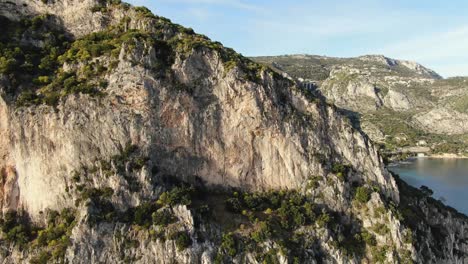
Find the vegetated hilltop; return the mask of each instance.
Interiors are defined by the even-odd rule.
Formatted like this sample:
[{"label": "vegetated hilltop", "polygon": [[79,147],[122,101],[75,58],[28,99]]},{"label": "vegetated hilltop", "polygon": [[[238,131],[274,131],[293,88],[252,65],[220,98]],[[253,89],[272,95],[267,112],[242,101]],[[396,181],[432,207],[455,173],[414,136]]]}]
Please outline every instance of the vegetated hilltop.
[{"label": "vegetated hilltop", "polygon": [[338,263],[383,262],[422,263],[461,262],[466,259],[466,217],[430,197],[430,189],[415,190],[388,173],[373,144],[332,106],[268,68],[243,57],[208,38],[153,14],[147,8],[133,7],[120,1],[62,0],[20,1],[0,1],[0,22],[4,31],[0,39],[0,205],[2,209],[0,258],[2,263],[95,263],[231,263]]},{"label": "vegetated hilltop", "polygon": [[287,55],[283,56],[257,57],[253,60],[272,66],[278,71],[287,73],[292,77],[299,80],[305,85],[309,84],[309,89],[315,89],[329,101],[334,103],[353,119],[356,126],[361,126],[366,133],[376,142],[384,144],[387,150],[392,151],[401,148],[418,146],[428,148],[433,153],[453,153],[465,155],[468,151],[468,78],[460,77],[444,79],[433,71],[413,62],[397,60],[378,55],[371,55],[354,58],[336,58],[308,55]]}]

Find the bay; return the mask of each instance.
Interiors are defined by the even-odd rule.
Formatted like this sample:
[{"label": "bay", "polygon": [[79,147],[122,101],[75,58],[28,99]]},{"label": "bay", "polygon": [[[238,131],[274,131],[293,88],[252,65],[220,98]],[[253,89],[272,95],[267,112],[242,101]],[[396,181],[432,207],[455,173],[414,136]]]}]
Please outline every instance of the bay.
[{"label": "bay", "polygon": [[468,159],[447,159],[425,158],[415,158],[389,167],[388,169],[397,174],[405,181],[409,184],[418,188],[424,185],[435,191],[433,197],[441,200],[446,204],[467,215],[468,215]]}]

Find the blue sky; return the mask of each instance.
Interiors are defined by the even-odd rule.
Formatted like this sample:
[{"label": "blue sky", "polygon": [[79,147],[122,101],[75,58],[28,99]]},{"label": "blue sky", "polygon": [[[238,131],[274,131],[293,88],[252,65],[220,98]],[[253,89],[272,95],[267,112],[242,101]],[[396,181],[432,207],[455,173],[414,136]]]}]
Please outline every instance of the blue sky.
[{"label": "blue sky", "polygon": [[346,1],[342,0],[207,0],[130,0],[130,4],[147,6],[156,14],[166,17],[222,43],[247,56],[294,54],[302,53],[342,57],[349,57],[367,54],[381,54],[398,59],[413,60],[435,70],[446,77],[468,74],[468,1],[464,0],[438,1],[434,0],[397,0],[389,1],[367,0]]}]

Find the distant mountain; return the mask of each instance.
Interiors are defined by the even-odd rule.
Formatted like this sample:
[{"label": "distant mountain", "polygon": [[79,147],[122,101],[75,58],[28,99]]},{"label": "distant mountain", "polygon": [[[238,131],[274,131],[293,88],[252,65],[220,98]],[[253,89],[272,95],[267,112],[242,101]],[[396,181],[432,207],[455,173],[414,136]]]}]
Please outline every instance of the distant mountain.
[{"label": "distant mountain", "polygon": [[446,152],[463,154],[468,152],[468,78],[462,77],[444,79],[434,71],[414,62],[391,59],[380,55],[370,55],[353,58],[337,58],[309,55],[284,55],[286,56],[258,57],[252,59],[260,62],[269,65],[278,71],[286,73],[307,87],[315,89],[329,101],[334,103],[341,108],[375,141],[386,145],[387,149],[393,150],[397,148],[423,145],[431,148],[433,153],[442,153]]},{"label": "distant mountain", "polygon": [[[244,57],[223,45],[141,7],[135,7],[117,0],[0,0],[0,168],[0,263],[127,263],[156,264],[285,263],[462,263],[468,261],[468,218],[433,198],[428,188],[414,189],[387,170],[377,148],[362,131],[341,114],[340,109],[309,89],[309,79],[299,85],[269,68]],[[343,91],[366,96],[382,105],[406,107],[402,102],[386,103],[382,91],[362,91],[359,84]],[[428,70],[417,66],[405,66],[401,63],[392,67],[410,76],[434,81],[439,78]],[[331,77],[346,78],[348,70],[339,71],[336,67],[322,66],[326,76],[320,82],[323,86],[328,80],[331,91],[343,89]],[[361,64],[382,65],[363,59]]]}]

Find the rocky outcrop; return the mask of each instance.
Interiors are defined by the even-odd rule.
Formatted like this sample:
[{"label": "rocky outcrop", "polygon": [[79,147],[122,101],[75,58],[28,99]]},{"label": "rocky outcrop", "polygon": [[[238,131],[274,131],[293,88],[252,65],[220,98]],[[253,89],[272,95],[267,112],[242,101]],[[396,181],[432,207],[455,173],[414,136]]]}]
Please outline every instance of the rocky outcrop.
[{"label": "rocky outcrop", "polygon": [[320,90],[326,98],[332,101],[338,106],[353,110],[368,111],[374,111],[383,106],[383,102],[381,94],[379,94],[378,89],[368,78],[356,78],[356,74],[360,74],[358,73],[346,68],[338,68],[330,71],[330,77],[320,85]]},{"label": "rocky outcrop", "polygon": [[439,74],[434,71],[423,66],[422,65],[412,61],[399,61],[400,64],[406,67],[411,70],[416,72],[422,75],[424,75],[430,78],[438,79],[442,79],[442,78]]},{"label": "rocky outcrop", "polygon": [[432,131],[439,134],[447,134],[451,135],[456,134],[464,134],[468,133],[468,115],[463,113],[458,112],[444,107],[440,107],[427,112],[416,115],[414,118],[415,123],[423,129],[425,130]]},{"label": "rocky outcrop", "polygon": [[361,60],[369,62],[375,62],[383,64],[387,66],[393,67],[398,66],[402,66],[422,76],[433,79],[442,79],[442,77],[434,71],[423,66],[422,65],[412,61],[400,60],[398,60],[386,57],[382,55],[364,55],[366,56],[361,56],[357,58]]},{"label": "rocky outcrop", "polygon": [[[81,1],[80,4],[76,4],[76,1],[71,0],[49,1],[35,1],[16,0],[12,1],[0,1],[0,14],[14,20],[18,20],[21,16],[25,15],[48,14],[55,15],[59,18],[58,22],[64,26],[70,33],[78,37],[83,35],[102,30],[109,25],[109,18],[114,19],[113,16],[105,16],[100,12],[91,12],[92,7],[99,6],[102,1],[94,0],[89,0]],[[116,14],[115,19],[119,18],[119,14]]]},{"label": "rocky outcrop", "polygon": [[403,94],[393,90],[389,90],[387,94],[384,99],[385,103],[388,107],[399,111],[403,110],[407,110],[411,108],[411,104],[408,98]]}]

